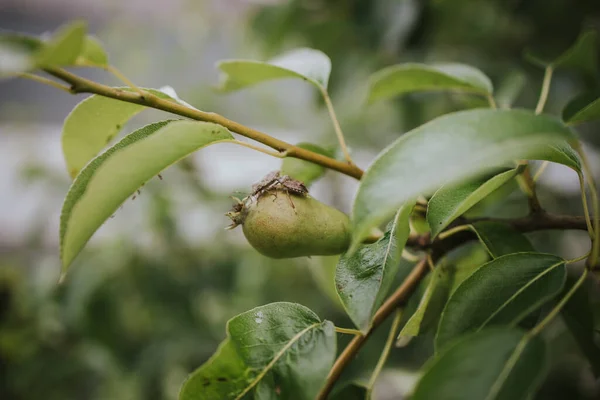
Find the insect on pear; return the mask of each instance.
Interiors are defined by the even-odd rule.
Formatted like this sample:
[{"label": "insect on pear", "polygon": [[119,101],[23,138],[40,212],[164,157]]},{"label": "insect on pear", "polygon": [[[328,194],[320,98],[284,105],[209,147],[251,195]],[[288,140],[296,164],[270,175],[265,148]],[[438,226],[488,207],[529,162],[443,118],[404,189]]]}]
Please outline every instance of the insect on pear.
[{"label": "insect on pear", "polygon": [[282,190],[286,193],[292,207],[295,210],[294,204],[289,193],[293,193],[300,196],[305,196],[308,194],[308,190],[302,182],[294,179],[286,175],[281,175],[279,171],[273,171],[268,174],[260,181],[252,186],[252,197],[253,195],[257,201],[263,194],[275,189],[272,193],[276,198],[277,194],[276,190]]}]

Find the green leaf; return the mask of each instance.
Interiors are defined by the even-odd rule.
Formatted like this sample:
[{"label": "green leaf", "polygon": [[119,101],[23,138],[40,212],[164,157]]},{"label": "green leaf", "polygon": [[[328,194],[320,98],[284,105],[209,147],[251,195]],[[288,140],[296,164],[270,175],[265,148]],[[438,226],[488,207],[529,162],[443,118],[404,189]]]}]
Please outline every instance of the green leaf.
[{"label": "green leaf", "polygon": [[412,400],[455,400],[459,399],[496,400],[528,400],[540,384],[546,373],[548,361],[544,342],[537,337],[531,338],[518,329],[488,329],[462,338],[433,359],[425,368],[425,372],[416,387]]},{"label": "green leaf", "polygon": [[232,318],[227,324],[227,338],[221,345],[213,357],[189,376],[179,392],[179,400],[219,400],[248,398],[253,394],[252,398],[262,399],[281,398],[293,400],[312,400],[320,389],[334,360],[336,351],[336,338],[333,324],[328,321],[322,321],[310,310],[300,305],[281,302],[259,307]]},{"label": "green leaf", "polygon": [[597,31],[586,31],[581,34],[573,45],[552,61],[547,61],[536,55],[531,52],[526,52],[525,57],[532,63],[544,68],[550,66],[554,68],[562,68],[578,70],[592,77],[597,77],[598,70],[597,47]]},{"label": "green leaf", "polygon": [[483,265],[461,283],[451,296],[442,314],[435,342],[436,349],[441,349],[448,343],[459,336],[469,332],[478,331],[487,326],[494,325],[514,325],[561,292],[566,276],[565,261],[557,256],[538,253],[517,253],[499,257]]},{"label": "green leaf", "polygon": [[327,88],[331,67],[331,61],[325,54],[317,50],[306,48],[300,48],[288,52],[267,62],[262,62],[250,60],[228,60],[219,62],[217,66],[222,72],[219,89],[226,92],[238,90],[267,81],[288,78],[299,78],[309,82],[321,89]]},{"label": "green leaf", "polygon": [[203,365],[191,374],[183,384],[179,394],[179,400],[212,400],[231,399],[235,398],[236,394],[241,393],[252,381],[254,373],[244,362],[238,354],[234,344],[230,339],[226,339],[219,347],[214,355]]},{"label": "green leaf", "polygon": [[309,309],[301,305],[290,303],[273,303],[246,312],[235,317],[228,322],[227,329],[230,338],[244,362],[257,373],[255,381],[268,374],[272,374],[281,398],[313,400],[323,384],[336,356],[336,336],[333,324],[328,321],[322,321]]},{"label": "green leaf", "polygon": [[412,92],[435,91],[461,91],[485,95],[492,94],[493,88],[490,79],[481,71],[471,66],[460,64],[439,64],[431,65],[406,63],[387,67],[373,74],[370,80],[370,86],[368,102],[373,102]]},{"label": "green leaf", "polygon": [[[108,145],[130,119],[147,107],[125,102],[97,95],[92,95],[79,103],[66,118],[63,126],[62,137],[62,143],[63,153],[69,174],[74,178],[86,164]],[[171,99],[166,93],[153,89],[144,89],[160,98]],[[132,91],[128,88],[119,88],[121,90]]]},{"label": "green leaf", "polygon": [[436,191],[429,201],[427,211],[427,221],[430,227],[431,233],[433,239],[452,222],[467,211],[477,203],[482,200],[500,187],[515,177],[521,169],[514,169],[506,170],[491,177],[479,178],[475,180],[462,183],[458,185],[445,185]]},{"label": "green leaf", "polygon": [[[313,163],[290,157],[285,157],[282,163],[281,173],[303,182],[307,186],[321,177],[325,174],[326,170],[324,167]],[[305,149],[324,155],[331,157],[333,156],[332,152],[321,147],[310,143],[299,143],[295,146]]]},{"label": "green leaf", "polygon": [[532,112],[523,110],[499,110],[477,109],[448,114],[435,119],[405,134],[383,150],[366,171],[361,181],[353,206],[353,223],[354,229],[352,251],[368,234],[371,229],[385,221],[405,202],[420,195],[429,195],[444,184],[452,184],[475,177],[517,159],[537,159],[557,162],[579,171],[580,165],[578,155],[566,142],[576,139],[571,130],[556,118],[546,115],[535,116]]},{"label": "green leaf", "polygon": [[378,306],[382,304],[398,270],[402,252],[409,235],[409,216],[416,202],[412,201],[400,207],[393,221],[389,224],[383,237],[373,244],[363,245],[353,254],[346,253],[340,257],[336,272],[336,289],[349,316],[357,327],[363,331],[368,330],[372,317]]},{"label": "green leaf", "polygon": [[405,337],[413,337],[418,335],[424,325],[424,320],[436,318],[442,310],[445,303],[450,293],[453,272],[451,267],[439,265],[435,269],[416,310],[404,326],[398,336],[398,339]]},{"label": "green leaf", "polygon": [[86,40],[87,24],[82,21],[76,21],[60,28],[57,31],[48,41],[44,42],[36,57],[36,65],[39,67],[49,67],[73,65],[81,53],[84,48],[84,44]]},{"label": "green leaf", "polygon": [[569,102],[563,110],[562,117],[566,124],[578,124],[592,121],[600,119],[600,98],[596,92],[591,93],[584,93],[576,97]]},{"label": "green leaf", "polygon": [[506,224],[490,221],[480,221],[471,225],[471,229],[475,232],[481,242],[492,257],[496,258],[504,255],[522,252],[536,252],[527,237]]},{"label": "green leaf", "polygon": [[96,230],[114,213],[125,200],[147,181],[172,164],[199,149],[214,142],[231,140],[232,136],[224,127],[215,124],[183,120],[165,121],[149,125],[130,134],[89,163],[77,177],[71,186],[63,205],[60,227],[61,256],[64,274],[73,260]]},{"label": "green leaf", "polygon": [[[565,322],[567,327],[575,339],[581,350],[581,352],[588,360],[596,377],[600,377],[600,346],[595,342],[594,321],[594,317],[588,289],[584,283],[572,296],[562,309],[561,314]],[[566,292],[571,289],[577,279],[573,277],[568,276],[564,291]]]},{"label": "green leaf", "polygon": [[108,66],[108,56],[101,43],[97,38],[88,35],[85,39],[82,50],[75,61],[75,65],[88,66],[96,66],[101,67]]}]

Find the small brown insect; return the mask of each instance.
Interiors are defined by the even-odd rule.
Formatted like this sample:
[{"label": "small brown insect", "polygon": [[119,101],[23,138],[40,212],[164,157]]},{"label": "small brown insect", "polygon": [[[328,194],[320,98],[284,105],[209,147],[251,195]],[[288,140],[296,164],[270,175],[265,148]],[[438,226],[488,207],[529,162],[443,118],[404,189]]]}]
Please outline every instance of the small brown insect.
[{"label": "small brown insect", "polygon": [[294,211],[295,207],[290,195],[292,193],[300,196],[304,196],[308,194],[308,190],[302,182],[292,178],[290,176],[286,175],[281,176],[280,171],[273,171],[267,175],[259,182],[252,186],[252,192],[251,196],[255,196],[257,200],[264,194],[271,190],[275,197],[277,196],[276,190],[284,190]]}]

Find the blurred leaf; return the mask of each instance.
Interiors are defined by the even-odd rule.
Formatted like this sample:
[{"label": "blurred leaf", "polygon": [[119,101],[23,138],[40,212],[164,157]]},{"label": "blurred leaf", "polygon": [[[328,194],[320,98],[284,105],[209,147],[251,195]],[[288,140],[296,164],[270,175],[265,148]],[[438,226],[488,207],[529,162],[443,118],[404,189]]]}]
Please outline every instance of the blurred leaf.
[{"label": "blurred leaf", "polygon": [[572,125],[596,120],[600,119],[600,98],[597,92],[593,92],[589,93],[584,93],[571,100],[565,107],[562,113],[562,117],[565,122]]},{"label": "blurred leaf", "polygon": [[393,221],[389,224],[383,237],[374,244],[360,246],[356,252],[352,254],[347,253],[341,256],[336,271],[336,289],[349,316],[357,327],[364,332],[369,328],[372,316],[384,300],[398,270],[402,252],[409,235],[409,216],[416,202],[412,201],[400,207]]},{"label": "blurred leaf", "polygon": [[437,318],[441,312],[449,296],[453,272],[451,267],[438,265],[433,272],[430,280],[417,308],[398,335],[398,339],[419,335],[424,320],[429,319]]},{"label": "blurred leaf", "polygon": [[230,338],[244,362],[257,373],[256,379],[261,379],[263,374],[272,374],[276,385],[272,390],[279,393],[280,398],[313,400],[323,384],[335,358],[336,352],[336,336],[333,323],[326,321],[322,321],[309,309],[298,304],[281,302],[259,307],[234,317],[228,322],[227,329]]},{"label": "blurred leaf", "polygon": [[241,89],[267,81],[286,78],[299,78],[309,82],[320,88],[326,89],[331,71],[331,61],[325,54],[317,50],[306,48],[300,48],[288,52],[267,62],[248,60],[227,60],[219,62],[217,66],[222,72],[221,81],[219,87],[221,91],[227,92]]},{"label": "blurred leaf", "polygon": [[86,39],[87,28],[87,24],[81,21],[77,21],[59,28],[48,41],[44,42],[36,57],[36,64],[40,67],[49,67],[73,65],[81,53],[84,48],[84,43]]},{"label": "blurred leaf", "polygon": [[555,68],[566,68],[579,70],[588,75],[595,78],[598,72],[597,35],[597,31],[586,31],[579,36],[574,44],[559,56],[552,61],[546,61],[531,52],[526,52],[525,55],[528,60],[533,63],[544,68],[548,66]]},{"label": "blurred leaf", "polygon": [[230,339],[226,339],[219,347],[215,353],[208,361],[189,376],[182,386],[179,395],[179,400],[209,400],[231,399],[235,398],[235,394],[241,393],[252,381],[254,375],[256,375],[244,362],[239,355],[234,344]]},{"label": "blurred leaf", "polygon": [[331,400],[363,400],[367,398],[367,388],[360,384],[352,382],[343,386],[340,390],[334,390],[330,397]]},{"label": "blurred leaf", "polygon": [[522,252],[535,252],[535,250],[526,236],[518,232],[508,225],[502,223],[489,221],[480,221],[471,225],[472,230],[475,232],[481,242],[492,257],[496,258],[504,255]]},{"label": "blurred leaf", "polygon": [[495,98],[497,103],[500,108],[510,108],[518,98],[520,94],[525,87],[527,82],[525,74],[517,69],[507,74],[498,86],[495,92]]},{"label": "blurred leaf", "polygon": [[114,213],[125,200],[147,181],[175,162],[197,150],[213,142],[232,140],[232,135],[223,127],[216,124],[183,120],[158,122],[142,128],[128,135],[101,155],[90,162],[77,177],[71,186],[63,205],[60,227],[61,256],[64,274],[73,260],[96,230]]},{"label": "blurred leaf", "polygon": [[542,115],[536,116],[531,111],[517,110],[496,110],[478,109],[448,114],[433,120],[403,135],[381,152],[367,170],[361,181],[353,206],[353,250],[367,236],[371,228],[385,221],[406,201],[421,195],[429,195],[444,184],[453,184],[473,177],[517,159],[540,159],[560,163],[580,171],[579,157],[566,142],[575,139],[570,129],[553,117]]},{"label": "blurred leaf", "polygon": [[[293,178],[302,181],[307,186],[324,175],[326,171],[324,167],[316,164],[295,158],[289,157],[285,157],[282,163],[281,172],[284,175],[288,175]],[[333,156],[332,152],[321,147],[310,143],[299,143],[295,145],[297,146],[329,157]]]},{"label": "blurred leaf", "polygon": [[461,64],[440,64],[430,65],[409,63],[391,66],[377,72],[370,77],[370,88],[368,100],[370,103],[407,93],[425,91],[443,91],[448,90],[470,92],[485,95],[491,94],[493,90],[492,83],[484,73],[473,67]]},{"label": "blurred leaf", "polygon": [[[62,133],[62,147],[69,174],[74,178],[86,164],[108,145],[115,136],[131,118],[146,108],[145,106],[125,102],[97,95],[93,95],[78,103],[65,120]],[[160,98],[167,99],[171,97],[156,89],[144,89]],[[131,91],[131,88],[119,88],[120,90]]]},{"label": "blurred leaf", "polygon": [[24,35],[8,33],[2,33],[0,36],[0,77],[10,76],[19,73],[28,71],[36,67],[36,56],[41,44],[40,40],[34,37]]},{"label": "blurred leaf", "polygon": [[522,331],[515,329],[488,329],[464,337],[443,351],[424,368],[425,372],[416,387],[412,400],[454,400],[459,399],[512,400],[522,400],[529,399],[542,380],[546,373],[548,361],[544,342],[537,337],[530,338]]},{"label": "blurred leaf", "polygon": [[461,283],[451,296],[442,314],[435,342],[438,351],[454,339],[466,333],[480,330],[489,325],[514,325],[546,302],[560,293],[564,284],[566,273],[564,260],[556,256],[538,253],[519,253],[499,257],[483,265]]},{"label": "blurred leaf", "polygon": [[[581,352],[588,360],[596,377],[600,377],[600,347],[595,343],[594,321],[594,317],[588,291],[584,283],[572,296],[562,309],[561,314],[565,322],[567,327],[575,339],[581,350]],[[573,277],[569,276],[566,284],[564,288],[565,292],[572,288],[577,279]]]},{"label": "blurred leaf", "polygon": [[108,56],[100,41],[96,38],[88,35],[85,39],[82,50],[75,61],[75,65],[93,66],[97,66],[102,67],[108,65]]},{"label": "blurred leaf", "polygon": [[335,287],[335,277],[337,265],[339,261],[340,255],[335,256],[321,256],[311,257],[308,267],[308,269],[318,288],[337,306],[342,310],[344,309]]},{"label": "blurred leaf", "polygon": [[521,171],[518,169],[510,169],[497,174],[490,178],[481,178],[456,185],[445,185],[436,191],[429,201],[427,209],[427,220],[430,227],[432,240],[451,223],[477,203],[489,195],[494,191],[515,177]]}]

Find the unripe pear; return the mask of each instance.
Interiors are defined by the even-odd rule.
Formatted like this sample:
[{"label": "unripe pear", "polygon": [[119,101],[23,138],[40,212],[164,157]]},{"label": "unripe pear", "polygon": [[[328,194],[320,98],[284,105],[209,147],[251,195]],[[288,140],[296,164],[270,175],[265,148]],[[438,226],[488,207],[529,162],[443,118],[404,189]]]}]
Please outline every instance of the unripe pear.
[{"label": "unripe pear", "polygon": [[348,249],[351,238],[350,222],[347,215],[307,195],[303,196],[290,194],[287,190],[271,190],[257,198],[250,198],[243,208],[241,222],[244,234],[250,244],[260,253],[271,258],[290,258],[317,255],[330,255],[341,254]]}]

